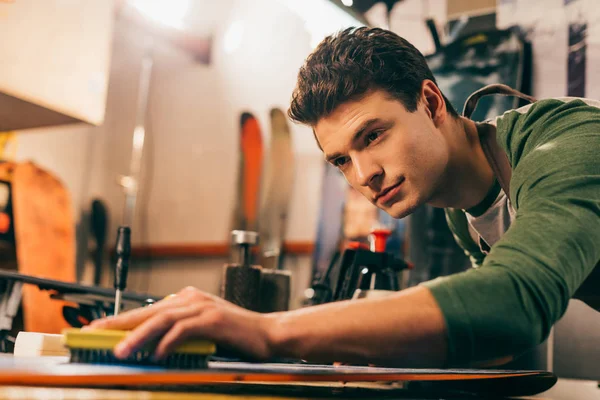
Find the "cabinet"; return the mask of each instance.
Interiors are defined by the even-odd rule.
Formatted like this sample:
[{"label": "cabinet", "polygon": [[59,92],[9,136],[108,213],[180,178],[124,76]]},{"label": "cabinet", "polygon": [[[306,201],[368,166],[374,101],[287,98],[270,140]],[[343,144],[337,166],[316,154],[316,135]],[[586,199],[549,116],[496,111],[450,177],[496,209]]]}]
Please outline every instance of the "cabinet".
[{"label": "cabinet", "polygon": [[114,0],[0,0],[0,131],[24,129],[78,122],[100,125],[104,120],[114,17]]}]

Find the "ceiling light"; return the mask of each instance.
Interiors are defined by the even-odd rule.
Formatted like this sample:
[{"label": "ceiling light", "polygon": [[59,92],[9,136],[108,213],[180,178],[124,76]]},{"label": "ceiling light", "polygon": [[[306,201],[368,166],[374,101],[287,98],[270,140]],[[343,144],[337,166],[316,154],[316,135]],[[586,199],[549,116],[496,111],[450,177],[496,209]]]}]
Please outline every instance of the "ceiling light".
[{"label": "ceiling light", "polygon": [[184,28],[184,18],[189,9],[190,1],[188,0],[130,0],[129,4],[144,16],[157,22],[179,30]]},{"label": "ceiling light", "polygon": [[363,24],[342,10],[331,1],[321,0],[280,0],[278,1],[286,6],[303,20],[305,24],[305,29],[310,33],[310,46],[314,48],[328,35],[345,28],[353,26],[361,26]]}]

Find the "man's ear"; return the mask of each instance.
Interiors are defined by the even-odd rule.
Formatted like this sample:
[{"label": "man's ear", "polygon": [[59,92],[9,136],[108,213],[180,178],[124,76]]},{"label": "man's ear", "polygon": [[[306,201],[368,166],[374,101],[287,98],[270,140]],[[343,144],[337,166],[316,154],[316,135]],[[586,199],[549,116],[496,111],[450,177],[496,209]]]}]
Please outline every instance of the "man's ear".
[{"label": "man's ear", "polygon": [[441,92],[437,86],[433,81],[427,79],[423,81],[421,89],[421,98],[426,110],[436,127],[442,124],[447,118],[447,112],[444,98]]}]

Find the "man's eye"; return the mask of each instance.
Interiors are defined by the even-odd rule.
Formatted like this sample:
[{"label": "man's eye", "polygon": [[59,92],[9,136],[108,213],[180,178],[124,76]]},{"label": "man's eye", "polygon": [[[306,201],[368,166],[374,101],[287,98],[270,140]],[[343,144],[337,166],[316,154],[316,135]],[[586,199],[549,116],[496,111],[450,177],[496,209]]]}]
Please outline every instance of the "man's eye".
[{"label": "man's eye", "polygon": [[378,139],[378,138],[381,134],[381,131],[374,131],[370,133],[369,133],[366,138],[367,144],[369,144],[373,142]]},{"label": "man's eye", "polygon": [[342,167],[347,161],[345,157],[338,157],[340,158],[336,158],[333,162],[333,165],[337,167]]}]

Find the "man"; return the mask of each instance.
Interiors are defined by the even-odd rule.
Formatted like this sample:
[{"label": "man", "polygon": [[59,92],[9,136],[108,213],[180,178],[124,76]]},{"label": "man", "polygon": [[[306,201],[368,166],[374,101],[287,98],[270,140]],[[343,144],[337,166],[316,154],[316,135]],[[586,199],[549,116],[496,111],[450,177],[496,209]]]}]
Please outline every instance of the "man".
[{"label": "man", "polygon": [[[114,352],[122,357],[148,340],[162,337],[155,356],[162,357],[184,339],[194,336],[206,338],[260,360],[276,356],[299,358],[314,362],[340,361],[411,367],[469,366],[503,362],[543,341],[577,290],[591,304],[590,287],[597,288],[600,254],[600,110],[578,99],[538,101],[528,108],[510,112],[483,126],[459,116],[441,93],[422,55],[409,43],[390,32],[378,29],[348,29],[323,41],[300,70],[289,113],[293,120],[312,126],[316,140],[328,161],[339,168],[353,187],[393,217],[402,218],[424,203],[448,209],[450,223],[461,243],[471,251],[481,266],[466,272],[431,281],[384,298],[342,302],[261,316],[189,287],[171,299],[91,324],[94,328],[133,329],[132,333]],[[480,135],[483,127],[494,132],[511,165],[510,198],[499,188],[498,180],[483,150]]]}]

